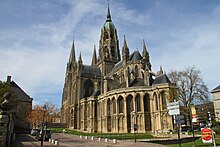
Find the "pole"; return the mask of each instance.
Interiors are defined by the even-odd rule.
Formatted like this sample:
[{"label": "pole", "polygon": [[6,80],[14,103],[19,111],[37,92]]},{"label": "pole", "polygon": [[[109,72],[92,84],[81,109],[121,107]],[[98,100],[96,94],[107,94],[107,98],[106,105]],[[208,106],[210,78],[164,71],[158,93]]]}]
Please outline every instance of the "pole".
[{"label": "pole", "polygon": [[41,146],[43,146],[43,142],[45,138],[45,135],[46,131],[43,133],[45,122],[44,123],[45,119],[44,121],[45,113],[46,105],[44,105],[43,108],[43,119],[41,133]]},{"label": "pole", "polygon": [[195,137],[193,125],[192,118],[192,113],[191,109],[192,103],[190,106],[190,121],[191,127],[193,134],[194,147],[195,145],[196,147]]},{"label": "pole", "polygon": [[179,123],[177,123],[177,127],[178,131],[177,129],[178,133],[178,141],[179,147],[181,147],[180,132],[179,127]]}]

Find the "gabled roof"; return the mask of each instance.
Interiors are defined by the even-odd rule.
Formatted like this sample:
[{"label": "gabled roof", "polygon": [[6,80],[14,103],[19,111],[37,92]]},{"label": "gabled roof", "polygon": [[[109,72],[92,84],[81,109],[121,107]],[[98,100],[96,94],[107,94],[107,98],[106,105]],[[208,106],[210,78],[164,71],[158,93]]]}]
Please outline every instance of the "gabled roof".
[{"label": "gabled roof", "polygon": [[219,91],[220,91],[220,85],[218,86],[211,91],[211,93],[213,93]]},{"label": "gabled roof", "polygon": [[131,61],[135,61],[142,60],[142,57],[139,51],[135,50],[137,51],[135,51],[130,55],[129,60]]},{"label": "gabled roof", "polygon": [[24,89],[22,89],[18,86],[16,82],[12,81],[11,80],[10,84],[12,88],[12,91],[16,94],[17,94],[20,99],[22,99],[22,101],[32,101],[32,99],[27,93],[22,90]]},{"label": "gabled roof", "polygon": [[171,83],[169,79],[166,74],[164,74],[160,76],[155,78],[154,83],[153,81],[153,85],[158,84],[167,83]]},{"label": "gabled roof", "polygon": [[93,66],[83,65],[82,74],[87,74],[99,77],[101,76],[101,72],[99,67]]}]

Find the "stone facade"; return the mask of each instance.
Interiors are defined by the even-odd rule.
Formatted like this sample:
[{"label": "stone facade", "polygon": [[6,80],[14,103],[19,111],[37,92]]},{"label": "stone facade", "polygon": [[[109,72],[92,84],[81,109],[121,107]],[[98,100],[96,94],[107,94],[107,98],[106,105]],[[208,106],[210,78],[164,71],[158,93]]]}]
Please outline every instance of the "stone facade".
[{"label": "stone facade", "polygon": [[214,109],[216,120],[216,121],[220,122],[220,84],[218,87],[214,88],[211,92],[213,99]]},{"label": "stone facade", "polygon": [[137,124],[137,132],[156,131],[165,131],[173,129],[172,117],[168,115],[166,105],[168,102],[173,100],[175,94],[173,92],[176,88],[174,84],[171,83],[167,76],[163,72],[162,68],[156,73],[151,70],[151,66],[149,54],[144,41],[142,54],[136,49],[131,55],[125,37],[124,38],[124,44],[122,48],[122,61],[119,48],[119,43],[115,26],[112,21],[109,8],[108,6],[107,18],[102,29],[99,44],[99,50],[98,59],[96,56],[96,49],[95,47],[91,65],[84,65],[80,54],[78,61],[76,61],[75,54],[75,47],[73,42],[69,59],[66,70],[65,82],[63,90],[61,114],[61,122],[66,123],[69,128],[90,132],[111,133],[129,133],[134,131],[133,126]]}]

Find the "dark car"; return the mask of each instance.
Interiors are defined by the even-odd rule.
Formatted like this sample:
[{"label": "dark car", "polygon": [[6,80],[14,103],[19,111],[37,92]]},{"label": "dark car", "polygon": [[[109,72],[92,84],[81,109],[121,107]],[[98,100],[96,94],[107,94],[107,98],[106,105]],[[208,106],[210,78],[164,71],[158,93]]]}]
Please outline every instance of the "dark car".
[{"label": "dark car", "polygon": [[[45,134],[45,130],[43,130],[43,134],[41,130],[38,134],[37,132],[36,139],[41,140],[42,140],[43,137],[45,141],[46,139],[48,141],[51,137],[51,131],[50,130],[46,130],[46,132]],[[44,137],[44,135],[45,135],[45,136]]]},{"label": "dark car", "polygon": [[40,129],[36,128],[35,128],[31,130],[31,134],[32,136],[36,136],[40,131]]}]

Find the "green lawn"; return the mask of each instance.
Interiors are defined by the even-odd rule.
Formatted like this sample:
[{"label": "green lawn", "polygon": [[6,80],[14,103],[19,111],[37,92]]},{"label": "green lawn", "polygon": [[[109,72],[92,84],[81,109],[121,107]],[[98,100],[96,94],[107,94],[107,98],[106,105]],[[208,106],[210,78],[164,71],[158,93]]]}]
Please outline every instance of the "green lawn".
[{"label": "green lawn", "polygon": [[[81,132],[65,128],[54,128],[50,128],[52,132],[61,133],[62,133],[63,129],[65,129],[67,132],[69,134],[86,136],[90,136],[106,138],[112,139],[123,140],[130,140],[134,139],[134,134],[132,133],[89,133]],[[136,135],[136,139],[149,139],[154,137],[148,133],[137,133]]]},{"label": "green lawn", "polygon": [[[202,143],[202,139],[200,138],[195,141],[196,145],[196,146],[200,147],[198,146],[203,147],[205,146],[206,147],[211,147],[214,145],[212,144],[204,144]],[[193,147],[194,145],[194,141],[190,142],[184,143],[181,143],[181,147]],[[220,144],[220,135],[217,135],[215,140],[216,142],[216,146],[219,146]],[[178,144],[172,144],[170,145],[167,146],[174,147],[178,147]]]}]

